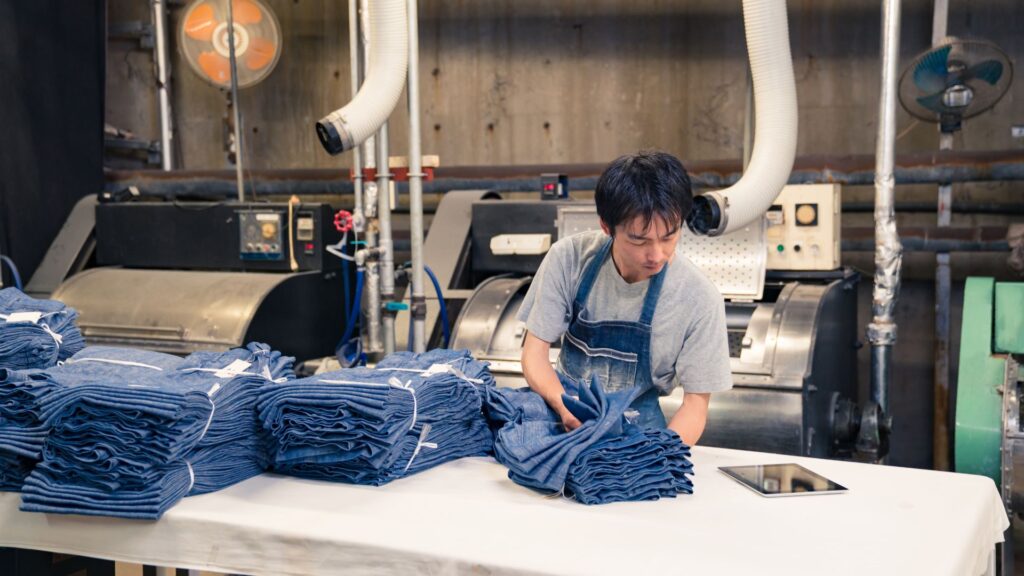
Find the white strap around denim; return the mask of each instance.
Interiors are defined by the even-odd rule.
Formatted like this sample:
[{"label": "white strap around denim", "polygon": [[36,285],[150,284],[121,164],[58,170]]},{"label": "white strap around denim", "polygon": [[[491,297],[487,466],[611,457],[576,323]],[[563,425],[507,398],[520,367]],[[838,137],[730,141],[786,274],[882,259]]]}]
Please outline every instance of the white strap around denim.
[{"label": "white strap around denim", "polygon": [[0,314],[0,319],[6,320],[4,321],[9,324],[22,323],[29,323],[40,326],[43,330],[53,338],[58,347],[62,346],[63,340],[63,336],[53,331],[48,324],[40,323],[40,319],[57,314],[57,312],[53,312],[45,314],[38,311],[30,311],[28,312],[13,312],[9,314]]},{"label": "white strap around denim", "polygon": [[112,364],[126,366],[138,367],[151,369],[159,371],[163,371],[163,369],[159,367],[138,362],[131,361],[110,359],[94,357],[86,357],[84,358],[73,358],[66,361],[65,364],[75,364],[83,362],[95,362]]},{"label": "white strap around denim", "polygon": [[410,459],[403,470],[403,473],[409,470],[414,460],[420,452],[422,448],[437,449],[439,444],[432,442],[424,442],[431,429],[431,424],[424,424],[417,442],[417,444]]},{"label": "white strap around denim", "polygon": [[387,384],[371,382],[365,382],[349,380],[322,379],[317,382],[335,384],[386,387],[391,387],[407,391],[411,393],[413,402],[413,408],[412,421],[410,425],[410,432],[415,425],[417,420],[418,405],[415,388],[411,387],[411,380],[403,383],[396,378],[392,377]]},{"label": "white strap around denim", "polygon": [[399,371],[416,373],[426,377],[445,373],[453,375],[458,378],[474,384],[484,384],[483,379],[472,378],[457,368],[449,364],[444,363],[432,364],[429,368],[425,369],[402,368],[392,367],[376,368],[377,370],[388,371]]},{"label": "white strap around denim", "polygon": [[188,488],[185,493],[186,497],[190,493],[195,483],[195,476],[193,468],[191,464],[186,459],[185,463],[187,467],[189,474],[190,479]]},{"label": "white strap around denim", "polygon": [[241,360],[236,360],[227,366],[222,368],[214,368],[192,367],[179,369],[180,372],[188,373],[195,372],[212,373],[215,377],[228,379],[243,375],[249,375],[261,377],[268,381],[275,383],[282,383],[289,380],[285,377],[274,379],[267,366],[263,367],[262,371],[258,373],[244,371],[251,366],[251,363]]}]

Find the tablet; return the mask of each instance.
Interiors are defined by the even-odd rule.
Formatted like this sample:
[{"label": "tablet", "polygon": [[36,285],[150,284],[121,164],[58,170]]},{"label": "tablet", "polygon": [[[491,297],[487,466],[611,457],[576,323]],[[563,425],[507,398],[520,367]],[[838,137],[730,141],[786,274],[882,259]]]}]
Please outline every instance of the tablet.
[{"label": "tablet", "polygon": [[750,489],[766,497],[774,497],[823,494],[841,494],[846,492],[847,488],[798,464],[792,463],[739,466],[730,466],[718,468],[724,473]]}]

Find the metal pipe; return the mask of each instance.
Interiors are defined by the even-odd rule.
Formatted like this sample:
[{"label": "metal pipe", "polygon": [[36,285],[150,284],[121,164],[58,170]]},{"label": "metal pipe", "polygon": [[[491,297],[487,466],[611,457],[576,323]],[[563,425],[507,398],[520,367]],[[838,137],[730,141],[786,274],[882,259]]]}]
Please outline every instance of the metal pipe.
[{"label": "metal pipe", "polygon": [[749,165],[753,147],[754,135],[755,110],[753,80],[750,67],[748,62],[746,78],[747,79],[744,116],[743,133],[743,161],[742,165],[744,172]]},{"label": "metal pipe", "polygon": [[167,10],[164,0],[152,0],[152,14],[154,34],[155,68],[158,91],[160,122],[161,164],[162,170],[169,171],[174,169],[173,154],[173,135],[172,112],[169,90],[170,78],[170,67],[167,54]]},{"label": "metal pipe", "polygon": [[[375,259],[366,266],[364,313],[366,321],[362,329],[364,334],[363,349],[368,353],[378,354],[383,348],[381,337],[381,308],[379,263]],[[367,248],[373,250],[378,247],[377,234],[377,185],[375,181],[364,182],[364,211],[366,218],[371,219],[366,223],[365,238]],[[362,71],[369,70],[369,47],[372,40],[369,16],[369,0],[360,0],[359,24],[360,28],[359,41],[361,48]],[[376,137],[370,136],[362,145],[364,166],[368,168],[376,168]]]},{"label": "metal pipe", "polygon": [[899,38],[901,1],[897,0],[883,0],[883,10],[881,91],[876,149],[875,202],[875,282],[873,292],[873,317],[867,329],[867,335],[872,347],[871,400],[877,404],[884,415],[889,415],[888,394],[892,370],[890,355],[898,333],[893,311],[899,293],[902,250],[896,227],[894,204],[895,200],[894,188],[895,184],[894,172]]},{"label": "metal pipe", "polygon": [[241,137],[241,115],[238,97],[237,65],[235,39],[234,35],[233,2],[228,2],[228,24],[227,29],[228,33],[229,55],[232,105],[234,116],[235,157],[237,193],[238,202],[244,202],[243,165],[243,145]]},{"label": "metal pipe", "polygon": [[[951,279],[950,256],[948,252],[936,253],[935,290],[935,336],[933,398],[933,468],[937,470],[950,470],[949,430],[947,424],[949,415],[949,370],[950,334]],[[942,183],[938,186],[937,203],[937,226],[949,227],[951,223],[953,195],[951,183]],[[946,38],[948,19],[948,0],[934,0],[932,46],[940,44]],[[942,131],[940,125],[939,150],[951,150],[953,146],[953,134]]]},{"label": "metal pipe", "polygon": [[[349,0],[348,4],[350,64],[350,73],[351,95],[353,99],[358,92],[362,80],[360,52],[358,5],[359,0]],[[352,172],[354,203],[353,212],[353,224],[354,232],[358,234],[364,232],[363,195],[363,172],[362,149],[360,145],[353,149],[352,164]]]},{"label": "metal pipe", "polygon": [[388,123],[384,122],[377,134],[377,186],[378,204],[377,217],[379,237],[378,244],[381,250],[380,267],[380,293],[381,303],[384,308],[381,313],[382,325],[383,351],[386,355],[395,352],[395,312],[388,307],[394,299],[395,280],[391,223],[391,206],[389,156]]},{"label": "metal pipe", "polygon": [[410,213],[412,306],[410,312],[413,325],[413,350],[418,353],[426,349],[423,244],[424,240],[423,217],[421,132],[419,90],[418,0],[407,0],[409,52],[408,83],[407,87],[409,122],[410,127],[409,140],[409,193]]}]

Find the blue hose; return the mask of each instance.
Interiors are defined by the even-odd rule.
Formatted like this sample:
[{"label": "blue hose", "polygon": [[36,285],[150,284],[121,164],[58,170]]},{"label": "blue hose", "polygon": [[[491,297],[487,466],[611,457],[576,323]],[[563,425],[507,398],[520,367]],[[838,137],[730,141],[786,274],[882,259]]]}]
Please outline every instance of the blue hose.
[{"label": "blue hose", "polygon": [[450,331],[447,311],[445,301],[440,284],[436,276],[428,266],[424,265],[424,270],[429,277],[434,287],[439,304],[440,310],[440,319],[442,324],[443,336],[443,348],[447,348],[450,343]]},{"label": "blue hose", "polygon": [[19,290],[23,289],[22,281],[17,267],[14,263],[9,257],[0,254],[0,261],[6,263],[10,271],[14,281],[15,287]]},{"label": "blue hose", "polygon": [[[450,342],[450,331],[447,312],[446,305],[439,282],[433,272],[428,266],[424,265],[424,269],[434,286],[440,309],[440,319],[442,323],[443,341],[442,348],[447,348]],[[409,351],[413,351],[413,323],[410,316],[409,330],[407,339]],[[410,288],[410,306],[412,302],[412,293]]]},{"label": "blue hose", "polygon": [[[364,268],[357,268],[355,294],[347,319],[345,331],[335,350],[339,361],[343,367],[350,367],[354,365],[358,362],[361,355],[361,349],[357,336],[354,348],[350,345],[359,313],[364,282]],[[345,350],[353,349],[354,357],[350,357]]]}]

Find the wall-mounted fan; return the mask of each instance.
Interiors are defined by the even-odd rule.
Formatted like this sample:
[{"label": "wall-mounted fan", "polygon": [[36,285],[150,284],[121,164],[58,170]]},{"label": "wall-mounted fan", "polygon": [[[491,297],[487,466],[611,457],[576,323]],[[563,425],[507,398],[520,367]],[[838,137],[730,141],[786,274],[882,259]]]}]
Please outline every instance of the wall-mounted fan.
[{"label": "wall-mounted fan", "polygon": [[1006,54],[994,44],[986,41],[950,38],[941,44],[933,47],[915,58],[902,74],[899,95],[901,103],[910,114],[922,120],[940,123],[943,132],[950,133],[959,129],[963,119],[975,116],[994,106],[1007,91],[1012,80],[1012,66]]},{"label": "wall-mounted fan", "polygon": [[[194,0],[185,8],[179,31],[179,46],[191,68],[203,79],[218,87],[229,87],[231,82],[230,53],[228,26],[228,0]],[[249,87],[258,83],[268,76],[277,64],[281,50],[281,31],[276,17],[266,4],[259,0],[231,0],[234,24],[234,39],[237,68],[237,84],[239,88]]]}]

